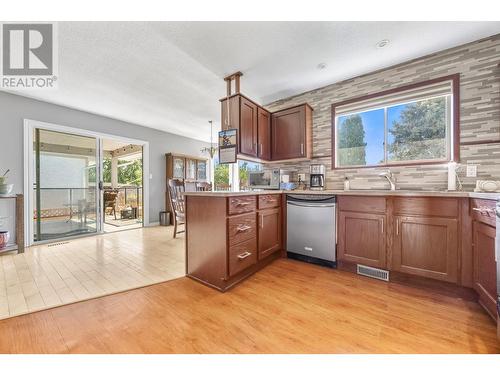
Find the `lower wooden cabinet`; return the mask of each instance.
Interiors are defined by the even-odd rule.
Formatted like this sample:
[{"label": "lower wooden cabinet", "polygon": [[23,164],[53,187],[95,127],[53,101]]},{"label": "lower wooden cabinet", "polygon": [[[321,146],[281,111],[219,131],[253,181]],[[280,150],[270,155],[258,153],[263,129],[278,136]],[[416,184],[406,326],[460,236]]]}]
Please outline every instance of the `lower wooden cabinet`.
[{"label": "lower wooden cabinet", "polygon": [[227,290],[280,256],[282,246],[281,235],[282,219],[280,194],[248,195],[237,194],[227,197],[215,195],[191,195],[186,192],[185,199],[186,225],[186,263],[187,276],[222,291]]},{"label": "lower wooden cabinet", "polygon": [[258,258],[263,259],[276,251],[281,249],[281,230],[282,226],[281,217],[281,208],[265,209],[258,212]]},{"label": "lower wooden cabinet", "polygon": [[478,294],[480,302],[492,317],[496,318],[496,303],[497,287],[495,253],[495,240],[496,228],[478,221],[473,221],[473,272],[474,288]]},{"label": "lower wooden cabinet", "polygon": [[458,282],[458,223],[457,219],[437,217],[396,216],[394,219],[395,225],[394,241],[392,259],[392,270],[454,283]]},{"label": "lower wooden cabinet", "polygon": [[341,211],[339,215],[338,258],[340,260],[381,268],[385,268],[386,264],[386,254],[385,215],[381,214]]}]

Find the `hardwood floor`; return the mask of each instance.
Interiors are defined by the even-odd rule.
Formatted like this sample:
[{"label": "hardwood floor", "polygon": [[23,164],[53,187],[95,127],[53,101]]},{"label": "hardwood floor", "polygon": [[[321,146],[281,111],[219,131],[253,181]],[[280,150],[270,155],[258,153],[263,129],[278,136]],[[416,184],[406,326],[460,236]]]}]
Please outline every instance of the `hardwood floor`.
[{"label": "hardwood floor", "polygon": [[172,227],[163,227],[157,226],[68,240],[56,246],[49,244],[28,247],[25,253],[0,255],[0,319],[11,317],[66,304],[111,294],[177,278],[185,275],[185,251],[183,238],[172,239]]},{"label": "hardwood floor", "polygon": [[393,283],[389,284],[341,271],[329,269],[285,259],[281,258],[227,293],[221,293],[187,278],[183,278],[139,289],[0,321],[0,352],[7,353],[500,353],[500,343],[496,340],[496,326],[478,304]]}]

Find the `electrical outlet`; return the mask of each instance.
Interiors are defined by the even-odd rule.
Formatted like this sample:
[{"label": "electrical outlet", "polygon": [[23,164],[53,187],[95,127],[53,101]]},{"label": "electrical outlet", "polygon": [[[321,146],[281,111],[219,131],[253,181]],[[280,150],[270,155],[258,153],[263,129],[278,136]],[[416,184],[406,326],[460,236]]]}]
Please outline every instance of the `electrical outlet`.
[{"label": "electrical outlet", "polygon": [[467,165],[466,170],[466,176],[469,177],[477,177],[477,165]]}]

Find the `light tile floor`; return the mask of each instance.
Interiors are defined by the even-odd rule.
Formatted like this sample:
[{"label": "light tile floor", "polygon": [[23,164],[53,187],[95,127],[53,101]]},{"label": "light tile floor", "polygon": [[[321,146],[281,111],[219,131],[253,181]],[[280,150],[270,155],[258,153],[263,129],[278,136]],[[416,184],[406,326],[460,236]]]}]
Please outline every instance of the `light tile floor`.
[{"label": "light tile floor", "polygon": [[174,279],[185,275],[185,257],[184,236],[172,239],[172,227],[150,227],[106,234],[102,235],[71,240],[59,245],[41,245],[27,248],[25,254],[0,255],[0,319],[6,318],[123,291]]}]

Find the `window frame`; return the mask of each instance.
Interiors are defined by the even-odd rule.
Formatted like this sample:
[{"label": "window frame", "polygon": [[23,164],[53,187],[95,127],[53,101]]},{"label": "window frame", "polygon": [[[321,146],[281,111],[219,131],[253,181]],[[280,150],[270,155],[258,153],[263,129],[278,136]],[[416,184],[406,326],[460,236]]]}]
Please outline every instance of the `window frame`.
[{"label": "window frame", "polygon": [[[398,166],[412,166],[438,164],[446,164],[450,162],[458,162],[460,158],[460,107],[459,86],[460,74],[455,74],[419,82],[355,98],[332,104],[331,109],[331,130],[332,134],[331,141],[332,152],[331,157],[332,159],[331,170],[340,170],[364,168],[374,168]],[[338,138],[337,133],[337,123],[336,108],[345,105],[393,94],[400,93],[446,81],[451,81],[451,99],[446,103],[451,106],[447,110],[447,115],[451,116],[450,125],[446,130],[447,133],[451,131],[451,137],[447,135],[446,140],[448,146],[446,151],[447,155],[446,159],[430,160],[400,161],[387,161],[387,108],[400,104],[377,105],[367,110],[384,109],[384,163],[372,165],[337,166],[337,151],[336,142]],[[401,104],[409,103],[402,99]],[[418,100],[425,100],[425,97]]]}]

